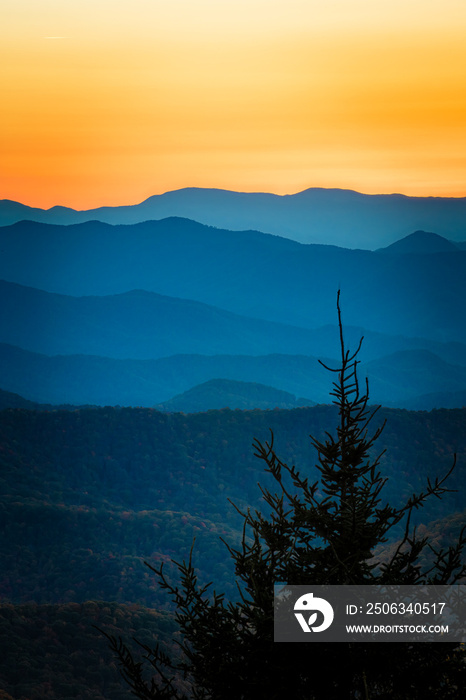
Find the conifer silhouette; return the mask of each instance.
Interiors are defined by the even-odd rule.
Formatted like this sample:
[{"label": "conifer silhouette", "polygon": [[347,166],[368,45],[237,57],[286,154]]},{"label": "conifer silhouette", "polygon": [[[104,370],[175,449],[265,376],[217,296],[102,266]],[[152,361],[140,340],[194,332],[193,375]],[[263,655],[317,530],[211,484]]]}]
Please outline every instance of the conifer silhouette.
[{"label": "conifer silhouette", "polygon": [[[466,538],[463,530],[457,543],[440,552],[432,548],[427,537],[418,538],[411,523],[412,515],[430,497],[442,497],[455,462],[445,476],[428,482],[423,492],[412,495],[401,508],[382,503],[385,480],[379,470],[380,457],[371,457],[372,449],[385,425],[371,428],[379,408],[370,408],[367,380],[361,389],[357,369],[361,342],[353,354],[345,347],[339,292],[337,302],[341,357],[338,368],[325,367],[334,377],[331,394],[339,415],[334,434],[327,432],[324,441],[310,437],[318,458],[313,472],[285,464],[275,452],[273,433],[267,442],[254,441],[255,453],[275,480],[276,492],[260,487],[268,513],[236,510],[244,517],[243,537],[239,549],[225,543],[234,562],[238,588],[238,602],[226,601],[224,595],[211,590],[211,584],[199,586],[193,563],[193,548],[188,561],[178,562],[179,584],[170,583],[162,567],[153,569],[175,605],[175,614],[182,636],[179,658],[170,658],[157,646],[138,645],[143,657],[139,662],[122,639],[106,634],[120,662],[122,674],[135,696],[142,699],[210,700],[235,699],[347,700],[354,699],[403,700],[458,699],[465,680],[465,655],[461,644],[419,643],[373,644],[363,643],[281,644],[273,642],[273,601],[274,583],[303,584],[421,585],[457,583],[466,574],[466,566],[461,560]],[[402,533],[388,555],[379,559],[376,555],[392,529],[398,531]],[[419,557],[430,549],[431,564],[423,568]]]}]

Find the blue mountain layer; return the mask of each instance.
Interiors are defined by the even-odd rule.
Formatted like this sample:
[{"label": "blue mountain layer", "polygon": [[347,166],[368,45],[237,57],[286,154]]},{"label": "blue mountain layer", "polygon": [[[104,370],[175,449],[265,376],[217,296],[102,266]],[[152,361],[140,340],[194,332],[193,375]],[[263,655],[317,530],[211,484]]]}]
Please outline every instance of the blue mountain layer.
[{"label": "blue mountain layer", "polygon": [[96,222],[69,226],[56,226],[27,222],[0,228],[0,279],[66,295],[112,295],[140,289],[167,296],[193,300],[244,316],[306,328],[317,328],[331,323],[335,316],[336,290],[341,289],[345,324],[361,327],[379,333],[420,337],[442,342],[466,342],[466,314],[463,301],[466,297],[466,251],[396,255],[326,246],[301,244],[282,238],[251,231],[235,232],[215,229],[182,219],[169,219],[126,226],[113,226]]},{"label": "blue mountain layer", "polygon": [[0,201],[0,224],[4,225],[27,219],[58,224],[69,224],[95,220],[116,224],[130,224],[148,220],[177,216],[192,219],[208,225],[233,230],[255,229],[307,243],[331,244],[351,248],[375,249],[388,245],[418,229],[434,231],[454,241],[465,241],[466,198],[410,197],[398,194],[384,195],[367,195],[348,190],[312,188],[296,194],[281,196],[264,193],[244,193],[215,189],[187,188],[154,196],[135,206],[106,207],[85,211],[77,211],[58,206],[47,210],[35,209],[7,200]]}]

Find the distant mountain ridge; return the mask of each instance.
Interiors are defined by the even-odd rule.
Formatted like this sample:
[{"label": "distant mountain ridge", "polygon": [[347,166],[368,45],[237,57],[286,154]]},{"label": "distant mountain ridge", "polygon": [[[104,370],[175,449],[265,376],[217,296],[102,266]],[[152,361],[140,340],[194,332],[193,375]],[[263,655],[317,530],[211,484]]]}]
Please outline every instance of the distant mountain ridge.
[{"label": "distant mountain ridge", "polygon": [[114,358],[151,359],[186,353],[207,355],[230,354],[256,355],[267,353],[307,353],[310,347],[316,346],[311,330],[278,323],[245,317],[199,302],[171,297],[136,289],[119,295],[74,297],[49,293],[0,280],[0,342],[16,345],[24,349],[48,355],[96,355]]},{"label": "distant mountain ridge", "polygon": [[[218,378],[265,385],[299,397],[304,396],[316,403],[328,403],[328,376],[316,358],[311,356],[277,354],[256,357],[227,355],[216,356],[182,355],[152,360],[125,360],[83,355],[49,357],[0,343],[0,386],[3,390],[18,394],[33,402],[60,405],[140,406],[151,407],[168,402],[174,397],[212,379]],[[360,365],[360,377],[369,376],[371,402],[402,408],[406,405],[415,410],[418,396],[423,396],[422,409],[442,407],[438,400],[442,392],[456,395],[461,402],[461,389],[466,387],[466,368],[447,363],[428,351],[409,350],[397,353]],[[425,394],[433,394],[429,404]]]},{"label": "distant mountain ridge", "polygon": [[[152,359],[182,354],[220,355],[261,355],[278,353],[333,356],[338,340],[338,328],[330,324],[316,329],[309,329],[238,315],[204,303],[137,290],[116,295],[75,297],[50,293],[0,280],[0,342],[45,355],[95,355],[118,359]],[[423,338],[412,338],[405,336],[390,336],[361,328],[346,327],[347,341],[355,346],[364,335],[364,353],[366,361],[398,351],[420,349],[428,349],[449,363],[466,365],[466,343],[443,343]]]},{"label": "distant mountain ridge", "polygon": [[[313,401],[302,398],[297,398],[288,392],[279,390],[269,386],[252,382],[245,382],[223,379],[211,379],[184,392],[163,403],[155,405],[154,408],[162,412],[182,412],[186,413],[201,412],[226,408],[244,410],[252,410],[291,409],[316,405]],[[61,405],[40,403],[30,401],[17,394],[0,389],[0,410],[9,409],[21,409],[41,411],[71,410],[97,408],[97,406],[78,406],[71,404],[65,404]]]},{"label": "distant mountain ridge", "polygon": [[0,389],[0,410],[11,409],[21,409],[39,411],[75,410],[78,409],[91,409],[95,406],[78,406],[71,404],[63,404],[63,405],[40,403],[30,401],[17,394]]},{"label": "distant mountain ridge", "polygon": [[374,401],[394,406],[457,405],[466,386],[466,253],[438,235],[419,231],[385,250],[369,251],[305,244],[256,231],[226,231],[185,219],[175,218],[125,226],[94,222],[65,226],[26,222],[0,228],[0,341],[0,388],[38,402],[51,404],[155,406],[214,378],[260,384],[317,402],[325,401],[316,357],[334,357],[338,349],[335,301],[340,288],[346,341],[354,348],[363,334],[365,339],[361,356],[372,382]]},{"label": "distant mountain ridge", "polygon": [[4,410],[6,408],[14,408],[30,410],[39,410],[43,406],[35,402],[30,401],[15,393],[6,391],[0,389],[0,410]]},{"label": "distant mountain ridge", "polygon": [[423,337],[442,342],[466,342],[465,311],[463,301],[466,296],[466,251],[458,250],[430,255],[419,254],[397,255],[319,245],[304,245],[291,240],[254,231],[233,232],[207,227],[189,220],[175,218],[126,226],[113,226],[96,222],[69,226],[55,226],[31,222],[0,228],[0,279],[52,292],[74,296],[112,295],[136,289],[204,303],[240,315],[305,328],[324,326],[335,317],[336,290],[342,290],[346,324],[385,334]]},{"label": "distant mountain ridge", "polygon": [[337,290],[341,290],[345,338],[353,348],[365,336],[362,358],[372,382],[374,401],[394,406],[457,405],[466,386],[466,251],[437,234],[418,231],[383,249],[372,251],[303,243],[253,230],[231,231],[209,227],[188,219],[176,218],[117,226],[95,221],[65,226],[26,221],[0,228],[0,329],[0,387],[34,401],[51,404],[152,406],[173,400],[176,396],[214,379],[260,384],[317,402],[325,401],[316,357],[334,357],[338,349],[335,306]]},{"label": "distant mountain ridge", "polygon": [[382,195],[368,195],[349,190],[311,188],[295,194],[279,195],[264,193],[245,193],[216,189],[186,188],[150,197],[139,204],[119,207],[105,207],[84,211],[79,211],[59,206],[46,210],[29,207],[9,200],[0,200],[0,225],[7,225],[25,219],[58,224],[71,224],[94,220],[115,224],[128,224],[174,216],[192,219],[204,224],[231,230],[255,229],[306,243],[330,244],[351,248],[375,249],[386,246],[416,230],[432,230],[452,241],[465,241],[466,198],[410,197],[398,194]]}]

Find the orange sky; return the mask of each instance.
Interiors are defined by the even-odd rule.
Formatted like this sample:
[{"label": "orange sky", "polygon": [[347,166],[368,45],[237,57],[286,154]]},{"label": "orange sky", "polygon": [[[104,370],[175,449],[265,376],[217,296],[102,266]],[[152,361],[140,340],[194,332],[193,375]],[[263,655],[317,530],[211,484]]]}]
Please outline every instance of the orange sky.
[{"label": "orange sky", "polygon": [[118,0],[44,0],[2,0],[0,12],[1,35],[0,196],[36,206],[68,205],[77,208],[136,203],[153,194],[187,186],[218,187],[246,191],[295,192],[313,186],[350,188],[365,192],[402,192],[408,194],[466,196],[466,3],[462,0],[326,0]]}]

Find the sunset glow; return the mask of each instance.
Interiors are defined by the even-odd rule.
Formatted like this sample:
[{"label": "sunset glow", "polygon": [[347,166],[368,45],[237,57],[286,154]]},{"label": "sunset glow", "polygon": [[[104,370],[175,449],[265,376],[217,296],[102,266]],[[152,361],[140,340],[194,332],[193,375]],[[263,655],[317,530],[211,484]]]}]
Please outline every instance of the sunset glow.
[{"label": "sunset glow", "polygon": [[82,0],[78,3],[60,1],[4,0],[0,11],[1,25],[0,197],[47,208],[58,203],[79,208],[136,203],[153,194],[188,186],[216,187],[247,191],[295,192],[313,186],[350,188],[369,193],[398,192],[413,195],[466,196],[466,5],[463,0],[394,0],[390,3],[373,0],[322,2],[318,0],[163,0]]}]

